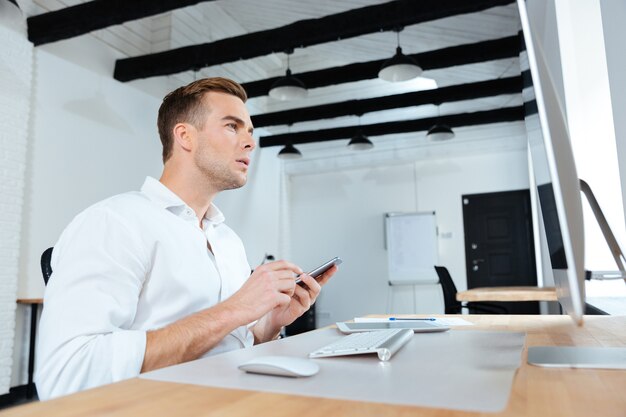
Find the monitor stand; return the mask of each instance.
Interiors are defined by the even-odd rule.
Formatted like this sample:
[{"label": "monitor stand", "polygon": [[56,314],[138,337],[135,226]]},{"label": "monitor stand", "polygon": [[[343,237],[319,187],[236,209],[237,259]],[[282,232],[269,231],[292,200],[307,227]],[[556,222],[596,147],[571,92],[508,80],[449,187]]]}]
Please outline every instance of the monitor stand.
[{"label": "monitor stand", "polygon": [[[528,348],[528,357],[527,362],[532,365],[545,367],[568,368],[620,369],[626,371],[626,347],[580,347],[558,346],[536,346]],[[579,180],[581,190],[587,199],[617,265],[619,271],[599,271],[590,273],[592,278],[601,279],[626,279],[626,259],[590,187],[584,180]],[[599,278],[603,275],[607,277]]]},{"label": "monitor stand", "polygon": [[610,250],[613,256],[619,271],[592,271],[587,274],[590,279],[598,279],[602,280],[615,279],[624,279],[626,284],[626,259],[613,233],[593,192],[588,184],[583,180],[579,178],[580,189],[587,199]]}]

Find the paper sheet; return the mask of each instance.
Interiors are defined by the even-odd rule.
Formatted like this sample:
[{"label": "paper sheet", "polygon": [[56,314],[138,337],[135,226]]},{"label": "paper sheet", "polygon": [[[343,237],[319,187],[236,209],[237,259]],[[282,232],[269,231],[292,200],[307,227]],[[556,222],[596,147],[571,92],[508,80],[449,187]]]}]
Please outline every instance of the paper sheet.
[{"label": "paper sheet", "polygon": [[[470,322],[461,318],[450,317],[442,318],[437,317],[432,320],[428,320],[429,323],[445,326],[463,326],[474,325]],[[382,318],[360,317],[355,317],[354,322],[387,322],[390,320],[387,318]],[[394,321],[407,321],[400,318],[398,318]],[[408,320],[409,321],[413,320]]]},{"label": "paper sheet", "polygon": [[465,330],[453,330],[442,333],[419,333],[387,362],[380,362],[375,354],[313,359],[321,368],[319,374],[306,378],[289,378],[245,373],[236,367],[255,356],[280,355],[306,358],[309,353],[344,336],[335,329],[328,328],[315,331],[244,349],[210,357],[144,374],[140,377],[157,380],[226,388],[253,390],[316,397],[484,412],[497,412],[505,408],[509,398],[516,369],[520,366],[525,334],[521,333]]}]

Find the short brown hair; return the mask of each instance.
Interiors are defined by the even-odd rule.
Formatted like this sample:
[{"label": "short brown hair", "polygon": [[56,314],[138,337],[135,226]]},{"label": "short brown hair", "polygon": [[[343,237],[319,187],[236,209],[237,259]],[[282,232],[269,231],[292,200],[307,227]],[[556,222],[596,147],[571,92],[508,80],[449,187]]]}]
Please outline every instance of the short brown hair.
[{"label": "short brown hair", "polygon": [[246,102],[247,98],[247,94],[241,85],[236,82],[226,78],[217,77],[201,79],[179,88],[171,92],[165,96],[159,109],[157,123],[159,134],[163,147],[163,162],[165,163],[171,155],[173,142],[172,131],[174,127],[177,123],[189,123],[198,129],[204,128],[204,118],[208,110],[203,104],[203,98],[205,93],[212,91],[221,92],[235,96]]}]

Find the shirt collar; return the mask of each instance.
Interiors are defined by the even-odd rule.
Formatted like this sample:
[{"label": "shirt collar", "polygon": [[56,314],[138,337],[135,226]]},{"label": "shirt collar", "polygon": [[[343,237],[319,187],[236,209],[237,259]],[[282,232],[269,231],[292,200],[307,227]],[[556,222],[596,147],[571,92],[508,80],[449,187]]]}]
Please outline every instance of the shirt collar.
[{"label": "shirt collar", "polygon": [[[141,188],[141,192],[161,208],[166,209],[176,215],[180,216],[186,211],[191,209],[182,199],[166,186],[164,184],[152,177],[148,176]],[[225,218],[222,212],[213,204],[211,204],[206,213],[204,219],[215,225],[224,222]]]}]

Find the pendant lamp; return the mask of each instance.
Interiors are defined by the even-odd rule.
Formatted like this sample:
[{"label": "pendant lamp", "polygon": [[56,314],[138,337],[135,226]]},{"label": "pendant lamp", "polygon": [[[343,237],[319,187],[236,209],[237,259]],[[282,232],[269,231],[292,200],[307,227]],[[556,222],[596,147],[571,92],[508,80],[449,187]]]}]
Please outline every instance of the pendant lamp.
[{"label": "pendant lamp", "polygon": [[290,49],[286,51],[287,57],[287,66],[286,75],[276,80],[272,85],[269,91],[269,96],[277,100],[285,101],[306,98],[307,90],[305,85],[301,80],[294,76],[292,74],[289,63],[289,57],[294,50]]},{"label": "pendant lamp", "polygon": [[429,140],[436,141],[442,141],[452,139],[455,137],[455,134],[451,128],[447,125],[438,123],[429,129],[427,136]]},{"label": "pendant lamp", "polygon": [[21,36],[27,36],[27,28],[26,15],[21,9],[17,1],[15,0],[8,0],[6,1],[0,0],[0,27],[4,27],[16,32]]},{"label": "pendant lamp", "polygon": [[359,119],[359,128],[355,136],[352,137],[347,146],[350,150],[368,150],[374,147],[373,143],[364,135],[360,127],[360,115],[358,115]]},{"label": "pendant lamp", "polygon": [[402,28],[396,29],[397,35],[397,46],[395,55],[383,63],[377,76],[385,81],[394,82],[406,81],[418,77],[423,71],[416,60],[403,54],[400,44],[399,34]]},{"label": "pendant lamp", "polygon": [[440,112],[440,104],[437,104],[438,114],[437,118],[437,122],[429,129],[426,136],[429,140],[436,141],[441,141],[453,139],[455,135],[454,131],[447,125],[439,122]]},{"label": "pendant lamp", "polygon": [[279,159],[289,160],[302,158],[302,153],[290,143],[287,143],[279,152],[277,155]]},{"label": "pendant lamp", "polygon": [[373,143],[365,136],[359,131],[354,137],[353,136],[347,146],[353,150],[368,150],[374,147]]}]

